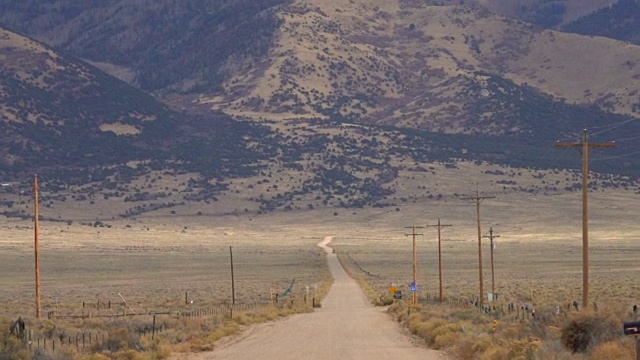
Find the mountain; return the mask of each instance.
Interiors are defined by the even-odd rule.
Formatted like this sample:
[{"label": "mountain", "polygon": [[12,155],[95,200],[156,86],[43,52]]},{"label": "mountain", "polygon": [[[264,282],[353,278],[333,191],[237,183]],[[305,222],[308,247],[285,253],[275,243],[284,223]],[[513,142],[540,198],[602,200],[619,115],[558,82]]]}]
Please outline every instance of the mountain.
[{"label": "mountain", "polygon": [[254,156],[237,159],[237,166],[227,170],[219,164],[220,158],[208,158],[208,169],[197,163],[203,152],[214,150],[228,158],[247,154],[242,137],[250,136],[253,132],[251,124],[234,121],[226,115],[213,113],[204,119],[176,112],[147,94],[75,58],[62,55],[44,45],[4,29],[0,29],[0,134],[2,160],[0,171],[15,173],[39,171],[56,172],[56,177],[70,183],[80,183],[102,179],[127,167],[130,162],[154,163],[162,167],[209,173],[218,171],[225,176],[233,175],[254,160]]},{"label": "mountain", "polygon": [[[267,113],[276,117],[327,115],[339,105],[341,115],[394,117],[387,122],[412,124],[425,129],[452,128],[461,132],[465,124],[445,125],[469,117],[487,73],[539,91],[569,104],[594,105],[605,111],[639,117],[638,98],[634,94],[640,70],[634,65],[640,50],[623,42],[551,31],[511,18],[495,15],[482,9],[506,9],[512,1],[494,0],[464,2],[474,7],[456,6],[461,2],[395,0],[379,4],[363,0],[353,0],[346,6],[333,2],[311,0],[288,2],[274,0],[257,2],[234,0],[200,1],[187,6],[168,1],[160,1],[151,6],[142,1],[108,0],[97,4],[66,5],[59,1],[0,4],[0,21],[21,32],[92,63],[173,105],[190,108],[193,99],[202,99],[216,108],[235,113],[234,107],[241,107],[243,115]],[[548,2],[522,0],[521,8],[564,3],[572,17],[581,16],[611,4],[613,0]],[[304,77],[288,73],[306,71]],[[273,103],[282,103],[282,109],[274,108]],[[398,113],[407,106],[405,114]]]},{"label": "mountain", "polygon": [[[467,5],[485,9],[493,13],[519,18],[524,21],[550,28],[554,28],[560,25],[571,22],[616,3],[619,0],[507,0],[463,0],[463,3]],[[443,2],[450,5],[454,4],[457,5],[461,3],[460,1],[451,0]]]},{"label": "mountain", "polygon": [[[456,190],[438,186],[439,179],[494,176],[505,192],[555,193],[575,189],[575,175],[547,169],[576,167],[576,158],[565,152],[546,158],[555,139],[578,139],[584,127],[600,129],[594,141],[629,138],[639,131],[637,96],[633,96],[639,70],[631,62],[637,57],[638,47],[614,40],[561,33],[468,7],[427,5],[411,1],[386,2],[377,6],[355,0],[347,7],[335,2],[265,3],[251,12],[233,17],[244,2],[208,3],[229,6],[229,13],[216,9],[180,7],[164,1],[152,6],[145,3],[101,2],[102,6],[84,4],[67,7],[57,2],[2,5],[17,20],[3,20],[52,40],[46,45],[3,29],[0,50],[3,163],[0,176],[27,179],[34,171],[46,177],[53,207],[73,197],[80,218],[98,202],[102,216],[134,217],[143,214],[251,214],[331,207],[343,208],[392,207],[420,199],[448,200],[457,197]],[[593,187],[634,187],[640,160],[630,156],[628,147],[620,146],[607,154],[622,161],[594,163],[592,169],[618,175],[594,180]],[[228,46],[229,42],[254,45],[259,51]],[[139,17],[150,6],[163,16]],[[139,26],[160,31],[137,31],[128,23],[135,18]],[[7,206],[4,215],[13,216],[25,213]],[[577,64],[570,52],[588,53],[594,57],[582,56]]]},{"label": "mountain", "polygon": [[[388,2],[382,7],[354,1],[350,8],[338,8],[329,3],[322,5],[296,4],[281,10],[280,15],[284,22],[268,60],[252,71],[240,73],[222,84],[225,92],[199,95],[197,101],[233,114],[256,117],[293,118],[299,116],[333,118],[353,122],[390,125],[450,133],[533,134],[531,128],[548,129],[551,134],[568,130],[546,127],[548,121],[556,123],[567,116],[553,113],[570,105],[578,105],[568,127],[588,127],[601,121],[604,112],[640,117],[640,103],[636,93],[640,70],[635,64],[640,47],[606,39],[586,37],[542,29],[523,22],[461,7],[406,5],[402,2]],[[547,104],[540,108],[541,101]]]},{"label": "mountain", "polygon": [[572,32],[585,35],[596,36],[601,36],[630,42],[636,45],[640,45],[640,1],[636,0],[620,0],[614,4],[568,24],[562,27],[562,31]]},{"label": "mountain", "polygon": [[64,51],[91,62],[118,77],[131,83],[148,92],[170,91],[187,92],[216,89],[219,83],[235,68],[252,64],[256,57],[264,55],[269,47],[272,34],[279,26],[279,20],[274,17],[271,9],[285,2],[281,0],[252,1],[248,0],[197,0],[186,3],[164,0],[152,2],[137,0],[107,0],[98,2],[32,1],[0,4],[0,22],[9,28],[37,39],[56,49]]}]

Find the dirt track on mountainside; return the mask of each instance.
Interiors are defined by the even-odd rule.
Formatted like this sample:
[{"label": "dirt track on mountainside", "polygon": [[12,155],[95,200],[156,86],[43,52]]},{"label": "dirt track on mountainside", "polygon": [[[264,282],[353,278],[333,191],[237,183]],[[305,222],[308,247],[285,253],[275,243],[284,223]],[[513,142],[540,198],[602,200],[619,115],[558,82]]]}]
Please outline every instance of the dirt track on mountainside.
[{"label": "dirt track on mountainside", "polygon": [[320,245],[327,253],[329,267],[335,281],[322,304],[322,308],[313,313],[295,315],[283,320],[252,326],[241,334],[214,344],[214,350],[210,352],[181,354],[171,357],[176,360],[233,359],[387,359],[447,359],[446,354],[425,348],[423,342],[408,335],[388,314],[370,304],[355,281],[343,269],[336,256],[327,245],[332,240],[328,236]]}]

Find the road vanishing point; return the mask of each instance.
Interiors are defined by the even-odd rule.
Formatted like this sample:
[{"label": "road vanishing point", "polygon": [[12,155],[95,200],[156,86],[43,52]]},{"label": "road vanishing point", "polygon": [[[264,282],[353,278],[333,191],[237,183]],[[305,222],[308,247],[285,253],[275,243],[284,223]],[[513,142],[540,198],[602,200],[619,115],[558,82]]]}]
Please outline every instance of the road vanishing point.
[{"label": "road vanishing point", "polygon": [[413,337],[386,313],[383,308],[375,307],[369,302],[356,282],[345,271],[328,245],[333,237],[327,237],[318,245],[327,252],[329,269],[335,280],[320,308],[312,313],[293,315],[285,319],[251,326],[240,334],[215,343],[213,351],[200,353],[178,354],[171,357],[175,360],[233,359],[311,359],[325,360],[330,359],[380,360],[400,359],[443,360],[448,358],[444,353],[427,348],[423,340]]}]

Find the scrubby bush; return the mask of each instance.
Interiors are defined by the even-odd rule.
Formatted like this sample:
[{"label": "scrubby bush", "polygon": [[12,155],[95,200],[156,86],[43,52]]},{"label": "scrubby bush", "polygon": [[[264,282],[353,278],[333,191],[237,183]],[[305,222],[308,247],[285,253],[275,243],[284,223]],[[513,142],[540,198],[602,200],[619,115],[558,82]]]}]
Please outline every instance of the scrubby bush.
[{"label": "scrubby bush", "polygon": [[595,313],[580,313],[573,317],[562,330],[561,339],[564,346],[575,353],[584,353],[592,347],[595,347],[602,343],[615,339],[619,336],[621,325],[616,323],[612,318]]}]

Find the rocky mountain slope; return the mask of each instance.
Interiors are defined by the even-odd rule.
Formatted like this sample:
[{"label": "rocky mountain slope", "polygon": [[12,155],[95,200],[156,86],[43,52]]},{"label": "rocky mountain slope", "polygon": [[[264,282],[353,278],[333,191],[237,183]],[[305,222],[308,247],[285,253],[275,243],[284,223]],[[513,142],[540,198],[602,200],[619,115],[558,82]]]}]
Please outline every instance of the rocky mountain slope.
[{"label": "rocky mountain slope", "polygon": [[[386,123],[457,132],[476,124],[461,120],[488,114],[473,114],[488,76],[496,76],[571,104],[594,105],[605,111],[639,117],[640,106],[636,94],[640,71],[636,64],[639,48],[623,42],[546,30],[521,21],[496,15],[481,9],[504,10],[507,4],[501,0],[468,2],[473,7],[445,6],[453,3],[398,0],[383,2],[352,0],[348,5],[332,1],[300,0],[293,3],[275,0],[252,5],[242,1],[221,0],[184,6],[162,1],[151,7],[142,2],[110,0],[96,6],[89,4],[69,6],[31,3],[4,5],[2,22],[50,45],[91,61],[105,70],[145,90],[164,95],[163,100],[178,103],[174,95],[188,94],[186,107],[193,107],[191,100],[198,97],[217,108],[254,117],[267,113],[274,117],[314,116],[336,114],[358,118],[379,117]],[[572,19],[612,4],[613,0],[584,2],[562,1]],[[548,2],[522,0],[520,7],[531,8],[544,5]]]},{"label": "rocky mountain slope", "polygon": [[[3,159],[0,176],[19,180],[2,202],[6,216],[25,216],[25,202],[18,195],[35,171],[46,177],[51,207],[73,198],[80,218],[98,202],[103,216],[134,217],[144,213],[235,214],[322,208],[394,207],[421,199],[447,200],[458,196],[459,187],[480,174],[506,192],[551,193],[576,189],[576,173],[542,169],[576,168],[576,157],[563,151],[547,158],[554,140],[561,138],[576,140],[583,127],[601,129],[596,140],[631,139],[638,132],[636,88],[639,70],[634,63],[639,47],[613,40],[560,33],[466,7],[432,6],[410,1],[382,2],[351,1],[349,6],[336,2],[266,3],[243,15],[232,16],[244,2],[214,2],[211,9],[181,7],[178,12],[170,2],[157,2],[149,18],[145,2],[122,3],[114,0],[91,6],[56,7],[51,3],[15,4],[9,9],[33,26],[39,37],[48,37],[54,48],[3,29],[0,39],[0,119]],[[593,170],[619,174],[594,181],[594,188],[633,186],[639,164],[628,147],[620,146],[609,154],[623,161],[594,163]],[[570,50],[591,54],[577,64]],[[453,187],[437,185],[442,178],[455,179]],[[130,82],[119,81],[96,67]],[[250,44],[250,50],[230,44]]]},{"label": "rocky mountain slope", "polygon": [[[170,168],[214,173],[218,171],[231,176],[256,158],[245,155],[246,142],[241,137],[253,137],[252,125],[231,120],[228,116],[212,113],[204,119],[175,112],[149,95],[75,58],[63,55],[40,43],[0,28],[0,155],[0,171],[14,173],[44,171],[57,173],[55,177],[70,183],[97,181],[120,171],[126,173],[131,162],[159,163]],[[204,152],[214,150],[220,155],[215,158],[207,157],[210,168],[205,170],[197,162]],[[224,169],[219,163],[244,154],[246,159],[235,159],[236,165],[232,170]]]},{"label": "rocky mountain slope", "polygon": [[268,48],[271,34],[278,25],[270,10],[286,0],[251,1],[245,0],[198,0],[183,4],[167,0],[156,1],[152,3],[142,0],[108,0],[97,2],[70,2],[60,1],[34,2],[15,2],[0,4],[0,22],[11,29],[32,37],[49,45],[89,61],[118,77],[135,85],[146,91],[192,91],[215,89],[218,83],[235,67],[265,53]]},{"label": "rocky mountain slope", "polygon": [[[329,1],[318,5],[300,2],[279,12],[283,23],[267,64],[238,75],[223,84],[225,93],[201,97],[200,101],[237,114],[262,116],[263,112],[280,117],[311,116],[343,116],[348,119],[449,132],[509,132],[522,127],[509,122],[523,114],[502,110],[514,107],[512,96],[505,87],[517,88],[519,92],[538,92],[551,96],[555,102],[598,106],[601,110],[640,117],[640,104],[637,94],[640,70],[636,63],[640,48],[626,43],[543,30],[522,22],[460,7],[404,5],[400,2],[387,2],[380,7],[366,1],[352,1],[352,6],[343,8]],[[486,111],[482,109],[487,102],[500,102]]]}]

